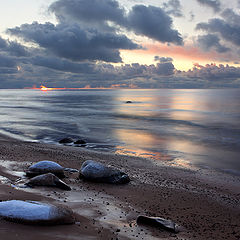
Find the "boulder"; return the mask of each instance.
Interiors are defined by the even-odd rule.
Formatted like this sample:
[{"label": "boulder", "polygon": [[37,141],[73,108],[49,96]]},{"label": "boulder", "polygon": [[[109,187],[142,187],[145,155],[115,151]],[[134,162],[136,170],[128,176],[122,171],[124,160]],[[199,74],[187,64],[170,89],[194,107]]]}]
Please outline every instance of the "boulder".
[{"label": "boulder", "polygon": [[46,225],[72,224],[75,223],[74,215],[71,209],[64,207],[57,206],[50,204],[45,204],[45,203],[29,201],[12,200],[10,201],[6,201],[0,202],[0,218],[11,221],[19,223],[27,224]]},{"label": "boulder", "polygon": [[46,173],[48,174],[44,174],[36,176],[30,179],[26,184],[26,185],[31,187],[38,186],[56,187],[65,190],[71,190],[71,187],[69,186],[64,182],[58,178],[58,177],[51,173]]},{"label": "boulder", "polygon": [[79,177],[85,180],[89,180],[89,181],[106,183],[119,184],[124,184],[129,182],[130,180],[129,176],[125,173],[113,168],[105,166],[102,164],[91,160],[87,160],[82,164],[81,169],[79,175]]},{"label": "boulder", "polygon": [[64,138],[58,141],[60,142],[58,143],[62,144],[73,143],[73,139],[69,138]]},{"label": "boulder", "polygon": [[41,161],[39,162],[38,162],[29,167],[27,171],[26,170],[26,175],[29,177],[33,177],[39,175],[47,173],[52,173],[57,176],[61,178],[65,177],[64,173],[64,169],[62,166],[55,162],[51,161]]},{"label": "boulder", "polygon": [[137,219],[137,224],[145,224],[151,226],[158,227],[158,228],[166,230],[172,232],[177,233],[179,232],[179,228],[178,225],[173,222],[173,221],[158,217],[139,216],[138,216]]},{"label": "boulder", "polygon": [[81,139],[80,139],[76,141],[75,140],[74,144],[86,144],[86,141]]}]

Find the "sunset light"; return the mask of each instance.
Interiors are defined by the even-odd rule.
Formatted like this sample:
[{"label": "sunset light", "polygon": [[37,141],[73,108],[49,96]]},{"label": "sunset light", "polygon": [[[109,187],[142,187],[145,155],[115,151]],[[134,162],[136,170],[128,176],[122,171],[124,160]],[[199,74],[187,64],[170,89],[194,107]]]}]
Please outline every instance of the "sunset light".
[{"label": "sunset light", "polygon": [[22,0],[1,0],[0,12],[0,197],[0,240],[33,240],[85,239],[108,240],[139,239],[240,240],[240,57],[240,0]]}]

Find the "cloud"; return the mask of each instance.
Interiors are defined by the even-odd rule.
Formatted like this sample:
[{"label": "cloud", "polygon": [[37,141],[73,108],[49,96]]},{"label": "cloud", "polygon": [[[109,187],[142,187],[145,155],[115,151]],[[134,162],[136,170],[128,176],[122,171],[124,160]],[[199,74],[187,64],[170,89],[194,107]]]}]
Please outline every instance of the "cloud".
[{"label": "cloud", "polygon": [[96,30],[82,30],[78,24],[59,24],[55,25],[51,23],[40,24],[36,22],[31,24],[24,24],[19,27],[11,29],[7,29],[9,33],[16,36],[21,37],[26,41],[36,43],[42,48],[58,56],[75,61],[79,61],[90,60],[94,61],[98,60],[108,62],[122,62],[120,55],[119,49],[136,49],[140,47],[124,35],[121,35],[113,33],[101,33]]},{"label": "cloud", "polygon": [[221,9],[221,2],[218,0],[198,0],[196,1],[203,5],[207,6],[213,9],[215,12],[219,12]]},{"label": "cloud", "polygon": [[[3,55],[0,54],[0,68],[14,68],[16,67],[16,63],[15,59],[12,58],[7,56]],[[1,69],[0,72],[1,74]]]},{"label": "cloud", "polygon": [[183,17],[182,8],[182,6],[179,0],[169,0],[168,2],[164,3],[163,2],[163,7],[167,14],[173,15],[175,17]]},{"label": "cloud", "polygon": [[234,9],[230,9],[228,8],[224,10],[221,14],[221,16],[226,20],[224,21],[228,22],[228,24],[240,26],[240,15],[236,14],[233,10]]},{"label": "cloud", "polygon": [[6,52],[11,55],[13,56],[20,57],[27,56],[28,54],[28,53],[25,47],[18,43],[14,41],[4,40],[6,39],[1,38],[1,35],[0,37],[0,52]]},{"label": "cloud", "polygon": [[165,63],[174,61],[173,60],[173,59],[169,57],[163,57],[155,56],[154,59],[154,61],[159,61],[161,63]]},{"label": "cloud", "polygon": [[[81,24],[81,27],[85,29],[90,28],[95,28],[107,31],[115,31],[127,29],[134,32],[135,34],[145,36],[158,41],[172,43],[181,45],[183,42],[181,35],[178,31],[172,28],[172,19],[168,14],[177,14],[177,9],[173,5],[181,6],[178,0],[170,0],[166,6],[171,9],[167,11],[159,7],[139,5],[134,5],[129,12],[119,6],[118,2],[113,0],[58,0],[51,5],[50,9],[56,16],[60,22],[68,22],[76,21]],[[178,13],[180,15],[179,10]]]},{"label": "cloud", "polygon": [[166,13],[163,9],[157,7],[151,6],[135,5],[129,13],[128,18],[128,23],[127,28],[134,31],[138,35],[146,36],[153,39],[164,43],[168,42],[169,43],[174,43],[178,45],[182,45],[183,41],[180,33],[176,30],[172,29],[172,19]]},{"label": "cloud", "polygon": [[204,22],[197,24],[196,29],[199,30],[203,30],[208,32],[212,34],[213,33],[217,34],[224,40],[237,46],[240,46],[240,15],[234,13],[232,10],[228,9],[222,13],[222,17],[225,19],[215,18],[211,19],[207,22],[208,23]]},{"label": "cloud", "polygon": [[193,69],[186,72],[184,72],[184,75],[189,77],[192,78],[197,78],[201,79],[210,80],[218,82],[231,80],[235,80],[240,78],[240,68],[238,67],[231,66],[227,65],[221,65],[223,64],[217,65],[213,63],[212,64],[208,64],[204,66],[203,66],[199,64],[195,64]]},{"label": "cloud", "polygon": [[90,74],[94,73],[94,68],[95,64],[89,63],[78,63],[55,57],[45,56],[36,56],[28,60],[30,63],[37,66],[40,66],[64,72],[77,73],[86,74]]},{"label": "cloud", "polygon": [[87,25],[87,26],[91,25],[96,25],[99,27],[102,25],[107,25],[107,21],[115,22],[122,25],[125,20],[125,10],[120,7],[118,2],[114,0],[58,0],[51,5],[49,9],[55,14],[57,18],[60,22],[79,21],[83,24]]},{"label": "cloud", "polygon": [[198,37],[197,41],[199,45],[204,51],[208,51],[212,49],[216,50],[219,53],[224,53],[231,50],[220,43],[220,40],[218,36],[213,34],[208,34],[206,35],[198,36]]}]

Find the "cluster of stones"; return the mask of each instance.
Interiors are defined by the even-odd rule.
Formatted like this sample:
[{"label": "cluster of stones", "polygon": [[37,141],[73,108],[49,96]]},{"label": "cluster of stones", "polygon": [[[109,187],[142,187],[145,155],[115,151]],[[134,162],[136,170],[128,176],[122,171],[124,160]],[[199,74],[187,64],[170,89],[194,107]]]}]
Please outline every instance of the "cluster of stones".
[{"label": "cluster of stones", "polygon": [[[71,209],[61,206],[55,206],[55,205],[38,202],[28,201],[13,200],[9,201],[4,201],[0,202],[0,217],[4,219],[20,223],[29,224],[51,225],[64,224],[71,224],[75,223],[74,213]],[[65,168],[55,162],[49,161],[41,161],[30,166],[26,172],[26,175],[30,178],[26,185],[30,187],[39,186],[56,187],[65,190],[71,190],[71,187],[60,179],[65,177],[64,171],[73,171],[76,169]],[[125,173],[113,168],[91,160],[88,160],[83,163],[79,172],[79,178],[85,180],[99,183],[122,184],[127,184],[130,180],[129,176]],[[144,224],[154,226],[176,233],[179,231],[178,226],[170,220],[154,217],[140,216],[136,219],[138,224]]]}]

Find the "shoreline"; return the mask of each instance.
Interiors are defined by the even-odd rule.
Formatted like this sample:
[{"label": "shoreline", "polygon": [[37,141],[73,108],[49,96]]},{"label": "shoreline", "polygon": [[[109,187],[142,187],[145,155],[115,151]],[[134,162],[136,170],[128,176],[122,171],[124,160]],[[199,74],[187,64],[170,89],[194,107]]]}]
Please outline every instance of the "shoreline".
[{"label": "shoreline", "polygon": [[[215,172],[211,170],[192,170],[164,165],[153,160],[129,156],[98,152],[81,148],[20,141],[0,134],[0,174],[3,178],[0,178],[0,200],[18,199],[23,200],[34,200],[65,205],[71,207],[77,217],[77,224],[66,226],[45,227],[21,225],[0,220],[0,234],[7,240],[16,239],[16,233],[21,240],[32,238],[36,240],[45,238],[57,240],[64,239],[182,239],[240,239],[240,233],[240,199],[240,177]],[[126,185],[117,185],[88,183],[77,179],[77,174],[73,174],[63,180],[72,187],[72,191],[68,192],[53,188],[38,187],[31,189],[12,188],[9,183],[13,183],[22,176],[23,171],[32,163],[43,160],[55,161],[65,167],[80,169],[82,162],[90,159],[108,164],[128,173],[132,181]],[[182,229],[181,233],[175,234],[144,226],[137,226],[135,220],[138,215],[147,215],[163,217],[176,222]],[[11,180],[4,182],[4,178]]]}]

